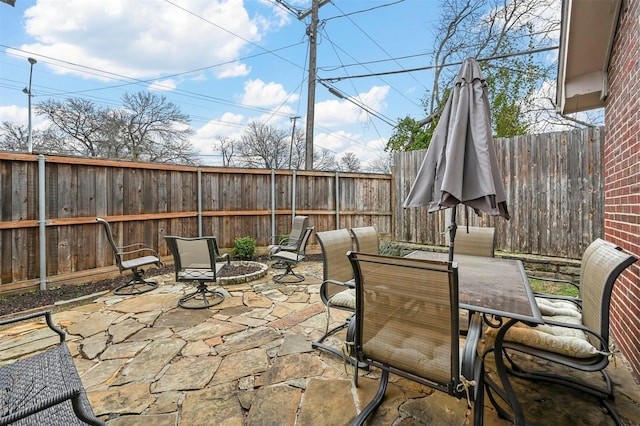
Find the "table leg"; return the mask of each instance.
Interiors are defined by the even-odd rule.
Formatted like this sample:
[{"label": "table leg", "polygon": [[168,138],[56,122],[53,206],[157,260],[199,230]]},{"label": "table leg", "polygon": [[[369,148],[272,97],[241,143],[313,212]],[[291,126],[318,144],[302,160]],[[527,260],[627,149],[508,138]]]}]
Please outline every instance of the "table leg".
[{"label": "table leg", "polygon": [[[512,318],[498,331],[493,348],[485,351],[485,357],[488,352],[494,352],[496,371],[502,385],[502,391],[493,390],[510,406],[513,413],[513,419],[510,419],[518,426],[522,426],[526,425],[521,405],[518,400],[514,390],[509,380],[507,369],[505,364],[502,344],[506,333],[509,329],[519,321]],[[496,386],[487,379],[487,388]],[[506,415],[505,411],[497,407],[496,408],[502,415]]]}]

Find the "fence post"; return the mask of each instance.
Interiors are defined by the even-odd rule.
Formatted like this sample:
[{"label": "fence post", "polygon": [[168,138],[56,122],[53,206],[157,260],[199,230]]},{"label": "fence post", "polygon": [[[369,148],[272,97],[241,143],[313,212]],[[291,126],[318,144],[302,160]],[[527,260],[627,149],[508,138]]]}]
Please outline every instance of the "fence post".
[{"label": "fence post", "polygon": [[276,195],[275,192],[276,188],[275,181],[275,169],[271,169],[271,240],[272,244],[276,244],[277,240],[276,235],[276,219],[275,215],[276,211],[276,203],[275,199]]},{"label": "fence post", "polygon": [[340,224],[339,220],[340,220],[339,198],[339,173],[337,170],[335,173],[335,203],[336,215],[335,213],[336,221],[336,229],[340,229]]},{"label": "fence post", "polygon": [[46,205],[45,174],[45,156],[39,153],[38,158],[38,186],[39,208],[38,222],[39,226],[40,277],[40,290],[47,290],[47,264],[46,241],[46,227],[47,223],[46,214]]},{"label": "fence post", "polygon": [[294,218],[296,214],[296,187],[297,177],[296,170],[292,170],[292,207],[291,220],[291,224],[293,227]]},{"label": "fence post", "polygon": [[202,213],[202,201],[203,197],[202,192],[202,170],[199,165],[197,168],[197,205],[198,227],[198,236],[201,237],[203,236]]}]

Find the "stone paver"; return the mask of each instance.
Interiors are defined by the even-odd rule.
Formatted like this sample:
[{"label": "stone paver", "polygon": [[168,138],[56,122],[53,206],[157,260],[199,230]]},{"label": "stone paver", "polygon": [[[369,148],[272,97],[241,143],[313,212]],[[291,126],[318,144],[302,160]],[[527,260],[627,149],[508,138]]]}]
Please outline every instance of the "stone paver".
[{"label": "stone paver", "polygon": [[[353,368],[334,355],[312,348],[311,343],[324,333],[327,318],[319,294],[322,272],[322,263],[302,262],[296,269],[307,277],[303,283],[279,284],[272,281],[273,269],[257,281],[239,284],[225,284],[220,288],[226,295],[225,301],[216,307],[200,310],[178,309],[176,300],[193,286],[172,283],[173,273],[158,277],[159,288],[140,296],[118,296],[106,294],[86,305],[74,306],[54,314],[54,321],[69,332],[67,342],[94,410],[109,426],[267,425],[349,425],[356,415],[375,395],[378,385],[378,371],[359,371],[359,387],[355,387],[352,380]],[[384,401],[369,420],[368,425],[470,425],[466,400],[459,400],[411,381],[391,375]],[[527,419],[538,424],[552,425],[614,425],[595,400],[557,386],[536,384],[515,380],[516,393],[521,396]],[[57,335],[47,335],[42,325],[33,323],[3,330],[0,336],[0,361],[37,351],[57,341]],[[616,367],[610,366],[610,373],[616,388],[615,406],[627,425],[640,425],[640,388],[619,359]],[[498,418],[488,399],[485,405],[485,426],[504,426],[510,423]],[[338,324],[349,316],[348,312],[332,310],[331,323]],[[326,340],[340,348],[345,330]]]},{"label": "stone paver", "polygon": [[164,374],[151,388],[154,393],[169,391],[186,390],[195,390],[204,388],[210,381],[222,360],[220,357],[199,356],[201,357],[183,357],[172,363]]}]

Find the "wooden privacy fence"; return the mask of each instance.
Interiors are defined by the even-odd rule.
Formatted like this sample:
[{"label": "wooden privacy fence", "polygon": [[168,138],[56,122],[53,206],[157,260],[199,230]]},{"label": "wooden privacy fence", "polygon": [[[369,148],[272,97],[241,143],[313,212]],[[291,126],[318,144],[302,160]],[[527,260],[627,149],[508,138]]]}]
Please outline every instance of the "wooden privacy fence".
[{"label": "wooden privacy fence", "polygon": [[[308,215],[316,231],[374,225],[382,235],[396,241],[447,246],[445,231],[448,219],[443,212],[428,214],[425,208],[403,210],[402,205],[426,151],[396,153],[393,175],[178,166],[38,155],[0,153],[0,293],[31,287],[39,281],[42,289],[50,278],[113,265],[114,259],[102,230],[94,221],[98,215],[111,222],[118,244],[144,242],[157,249],[161,256],[169,255],[163,236],[168,235],[194,236],[216,235],[222,248],[233,247],[234,238],[252,236],[259,246],[265,246],[289,232],[293,215]],[[603,193],[602,156],[604,130],[597,128],[496,140],[496,150],[503,173],[511,221],[469,213],[470,224],[497,227],[497,249],[511,252],[578,258],[592,240],[603,235]],[[457,223],[465,225],[464,209],[458,208]]]},{"label": "wooden privacy fence", "polygon": [[[574,131],[524,136],[506,139],[495,139],[496,152],[503,175],[508,208],[512,218],[508,221],[500,217],[478,216],[469,208],[469,224],[473,226],[496,226],[496,249],[514,253],[524,253],[580,259],[587,245],[597,237],[603,237],[604,195],[603,157],[604,131],[601,127]],[[425,208],[403,209],[402,205],[409,191],[427,150],[398,153],[394,157],[394,210],[396,214],[394,219],[395,239],[402,241],[440,245],[447,245],[448,232],[444,232],[450,219],[449,210],[428,214]],[[464,206],[458,206],[455,220],[459,224],[467,224]],[[464,232],[464,227],[459,225],[458,232]]]},{"label": "wooden privacy fence", "polygon": [[[114,258],[103,231],[94,220],[98,215],[111,222],[117,245],[143,242],[157,249],[161,257],[169,254],[164,239],[165,235],[195,236],[216,235],[221,247],[232,248],[235,238],[249,236],[255,238],[258,246],[265,246],[290,230],[293,215],[307,215],[317,231],[358,226],[374,225],[381,233],[391,235],[391,179],[390,175],[193,167],[36,155],[0,153],[0,293],[32,286],[37,279],[43,289],[49,277],[114,265]],[[39,245],[44,238],[44,251]],[[39,173],[44,184],[40,184]]]}]

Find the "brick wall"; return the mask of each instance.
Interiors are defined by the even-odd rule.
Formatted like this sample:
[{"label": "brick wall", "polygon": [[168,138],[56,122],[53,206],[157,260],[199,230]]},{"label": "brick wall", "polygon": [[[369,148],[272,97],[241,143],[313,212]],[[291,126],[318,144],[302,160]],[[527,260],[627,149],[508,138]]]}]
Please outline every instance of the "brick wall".
[{"label": "brick wall", "polygon": [[[609,93],[605,109],[606,132],[604,154],[605,197],[604,224],[605,238],[617,244],[638,256],[640,255],[640,35],[640,2],[635,0],[624,0],[609,68]],[[640,266],[637,262],[621,275],[615,287],[612,302],[612,334],[623,354],[631,364],[636,378],[640,378]]]}]

